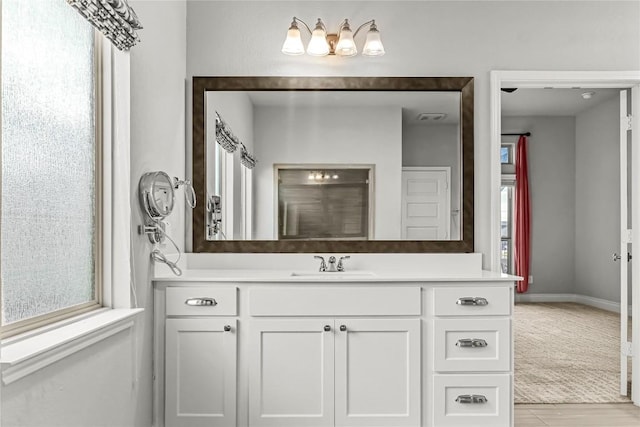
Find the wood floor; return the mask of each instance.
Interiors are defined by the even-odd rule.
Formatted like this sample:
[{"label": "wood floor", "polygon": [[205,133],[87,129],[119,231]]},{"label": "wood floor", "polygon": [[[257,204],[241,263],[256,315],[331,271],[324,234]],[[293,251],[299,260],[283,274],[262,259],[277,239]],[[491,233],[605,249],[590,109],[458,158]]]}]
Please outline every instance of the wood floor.
[{"label": "wood floor", "polygon": [[627,403],[612,403],[609,404],[515,404],[515,427],[546,426],[573,426],[622,427],[640,427],[640,407]]}]

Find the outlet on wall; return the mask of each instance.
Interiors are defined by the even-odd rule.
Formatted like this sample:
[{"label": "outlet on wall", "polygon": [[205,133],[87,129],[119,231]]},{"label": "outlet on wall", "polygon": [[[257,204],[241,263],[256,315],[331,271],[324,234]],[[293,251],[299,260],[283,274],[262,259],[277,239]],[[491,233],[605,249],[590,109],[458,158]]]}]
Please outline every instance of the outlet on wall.
[{"label": "outlet on wall", "polygon": [[528,280],[528,284],[533,284],[533,276],[531,275],[529,275]]}]

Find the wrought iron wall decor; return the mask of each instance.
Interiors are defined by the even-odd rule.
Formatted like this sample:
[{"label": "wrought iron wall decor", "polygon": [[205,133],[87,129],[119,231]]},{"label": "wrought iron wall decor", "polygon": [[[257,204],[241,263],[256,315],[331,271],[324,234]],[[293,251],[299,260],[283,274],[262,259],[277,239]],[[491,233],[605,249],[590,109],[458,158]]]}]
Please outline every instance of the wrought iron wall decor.
[{"label": "wrought iron wall decor", "polygon": [[73,7],[90,23],[110,40],[120,51],[127,51],[136,44],[140,40],[136,31],[143,28],[133,8],[128,4],[126,0],[67,0],[67,3]]}]

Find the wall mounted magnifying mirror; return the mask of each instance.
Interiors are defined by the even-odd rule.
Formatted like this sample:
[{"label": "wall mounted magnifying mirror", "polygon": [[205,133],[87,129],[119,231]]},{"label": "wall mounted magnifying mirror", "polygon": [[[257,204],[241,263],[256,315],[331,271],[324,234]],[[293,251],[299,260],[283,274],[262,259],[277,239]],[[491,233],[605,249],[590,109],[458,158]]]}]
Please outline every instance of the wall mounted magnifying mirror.
[{"label": "wall mounted magnifying mirror", "polygon": [[[193,77],[193,180],[199,196],[207,201],[192,212],[193,252],[473,252],[473,77],[412,78],[282,77]],[[358,169],[366,171],[362,177],[356,177]]]}]

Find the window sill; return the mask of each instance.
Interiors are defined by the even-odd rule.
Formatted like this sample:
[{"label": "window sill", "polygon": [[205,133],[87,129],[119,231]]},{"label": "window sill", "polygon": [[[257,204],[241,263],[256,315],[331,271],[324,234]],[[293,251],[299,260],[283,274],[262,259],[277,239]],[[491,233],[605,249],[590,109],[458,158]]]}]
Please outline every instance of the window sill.
[{"label": "window sill", "polygon": [[63,326],[24,338],[18,337],[8,339],[2,343],[0,362],[1,375],[3,384],[8,385],[37,371],[94,344],[134,326],[134,317],[143,311],[143,309],[102,309],[77,321],[65,324]]}]

